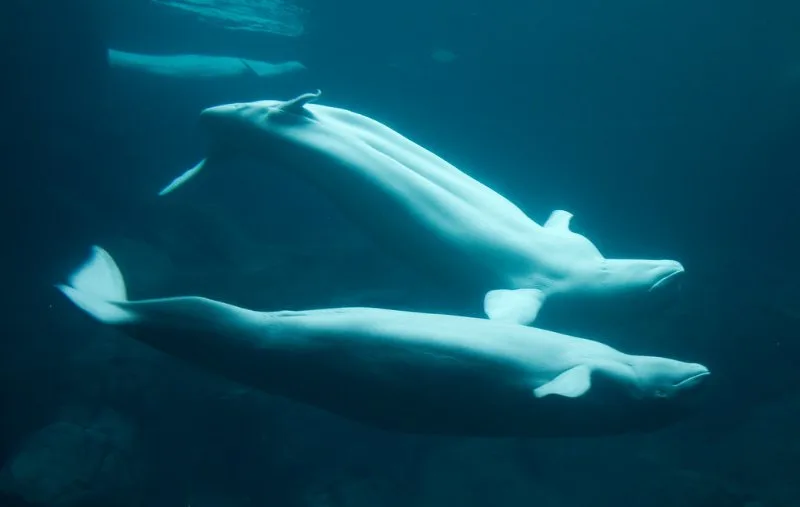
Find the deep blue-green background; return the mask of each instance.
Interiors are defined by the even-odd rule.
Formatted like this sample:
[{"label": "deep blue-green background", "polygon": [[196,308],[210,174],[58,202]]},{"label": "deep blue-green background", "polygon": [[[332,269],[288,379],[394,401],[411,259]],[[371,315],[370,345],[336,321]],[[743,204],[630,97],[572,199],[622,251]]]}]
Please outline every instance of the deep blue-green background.
[{"label": "deep blue-green background", "polygon": [[[184,475],[276,505],[302,505],[308,490],[322,490],[331,505],[356,505],[341,494],[342,484],[376,482],[373,505],[465,502],[430,493],[428,483],[470,484],[473,505],[523,505],[483,470],[502,460],[501,478],[514,472],[563,494],[553,505],[581,505],[589,493],[610,505],[633,494],[630,505],[784,505],[800,467],[800,452],[788,445],[797,416],[800,297],[797,137],[800,132],[800,8],[789,2],[721,1],[520,2],[511,0],[418,2],[308,1],[307,33],[295,39],[215,29],[180,16],[156,18],[147,2],[8,0],[2,6],[0,197],[3,244],[2,334],[0,351],[0,462],[10,460],[28,434],[58,419],[64,406],[110,407],[136,423],[145,466],[135,490],[148,505],[178,505]],[[208,394],[215,381],[148,351],[100,331],[61,299],[51,286],[87,254],[89,244],[108,245],[125,268],[145,273],[158,262],[137,266],[143,247],[187,271],[179,276],[164,269],[147,282],[131,280],[132,290],[146,296],[193,291],[267,309],[316,306],[351,300],[421,309],[447,307],[447,286],[420,277],[360,236],[321,195],[279,170],[262,177],[260,186],[238,173],[164,203],[154,196],[160,187],[203,155],[202,135],[194,127],[199,109],[219,102],[288,97],[321,87],[326,102],[377,117],[507,195],[538,221],[556,207],[573,211],[575,228],[591,236],[607,256],[680,259],[688,269],[680,299],[662,307],[559,321],[564,330],[592,328],[597,336],[635,352],[672,355],[709,364],[715,375],[707,410],[678,433],[647,439],[647,453],[668,464],[649,474],[631,460],[642,441],[554,443],[524,442],[488,444],[470,452],[481,465],[458,473],[459,458],[438,466],[429,456],[444,445],[474,445],[381,435],[249,393],[243,400]],[[107,47],[133,51],[231,54],[270,61],[301,60],[309,71],[263,83],[220,87],[120,78],[106,66]],[[259,265],[259,278],[237,272],[242,257],[267,248],[279,259]],[[747,456],[772,436],[785,453]],[[430,57],[440,47],[458,56],[448,64]],[[766,406],[774,415],[749,430]],[[135,379],[120,388],[123,369]],[[576,493],[570,477],[586,486]],[[666,473],[691,468],[696,475]],[[160,360],[170,368],[144,367]]]}]

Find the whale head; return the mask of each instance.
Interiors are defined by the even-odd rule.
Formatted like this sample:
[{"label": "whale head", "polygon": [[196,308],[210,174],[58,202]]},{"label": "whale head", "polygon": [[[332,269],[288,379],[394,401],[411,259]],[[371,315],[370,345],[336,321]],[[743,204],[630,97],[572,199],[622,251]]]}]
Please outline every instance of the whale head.
[{"label": "whale head", "polygon": [[557,246],[558,255],[554,257],[550,263],[553,272],[560,274],[556,278],[560,280],[553,284],[552,293],[564,292],[593,295],[599,294],[606,296],[615,294],[636,296],[649,293],[664,293],[675,289],[684,271],[682,263],[672,260],[624,259],[611,259],[605,258],[594,243],[586,237],[571,230],[570,225],[573,213],[563,210],[554,210],[542,227]]},{"label": "whale head", "polygon": [[[629,355],[620,353],[594,343],[578,354],[582,359],[547,383],[536,387],[533,393],[540,402],[538,417],[551,416],[557,423],[560,431],[588,435],[616,434],[659,430],[692,416],[703,410],[706,400],[704,394],[710,374],[705,366],[662,357]],[[555,413],[548,413],[548,404],[555,409]]]},{"label": "whale head", "polygon": [[601,359],[594,357],[592,387],[585,396],[569,400],[575,402],[574,413],[582,423],[581,430],[605,431],[623,433],[658,430],[679,422],[702,412],[706,404],[705,392],[709,384],[710,372],[705,366],[662,357],[625,355],[621,357]]},{"label": "whale head", "polygon": [[664,293],[673,291],[680,287],[678,283],[684,272],[684,268],[680,262],[672,260],[622,259],[604,259],[600,261],[599,269],[589,282],[590,289],[605,294],[641,295],[649,293]]},{"label": "whale head", "polygon": [[649,356],[631,356],[630,365],[634,373],[633,380],[634,390],[638,397],[655,400],[670,400],[680,398],[687,398],[700,391],[707,383],[710,373],[706,366],[696,363],[690,363],[668,358]]}]

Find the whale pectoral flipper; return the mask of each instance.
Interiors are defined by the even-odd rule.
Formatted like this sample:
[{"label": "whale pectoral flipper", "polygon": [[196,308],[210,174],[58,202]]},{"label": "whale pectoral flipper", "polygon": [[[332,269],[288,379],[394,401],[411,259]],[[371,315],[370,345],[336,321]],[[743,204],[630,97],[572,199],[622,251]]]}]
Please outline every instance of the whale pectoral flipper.
[{"label": "whale pectoral flipper", "polygon": [[554,210],[550,215],[544,225],[545,228],[549,228],[560,229],[568,231],[569,229],[570,222],[574,214],[564,210]]},{"label": "whale pectoral flipper", "polygon": [[163,196],[173,191],[198,174],[207,164],[208,158],[202,160],[197,164],[177,177],[159,192],[159,196]]},{"label": "whale pectoral flipper", "polygon": [[545,298],[544,293],[538,289],[500,289],[489,291],[484,297],[484,310],[489,319],[525,325],[531,324],[536,318]]},{"label": "whale pectoral flipper", "polygon": [[539,398],[553,394],[572,398],[579,397],[586,393],[591,387],[591,368],[586,365],[581,365],[572,368],[562,373],[551,381],[535,389],[534,392],[535,397]]}]

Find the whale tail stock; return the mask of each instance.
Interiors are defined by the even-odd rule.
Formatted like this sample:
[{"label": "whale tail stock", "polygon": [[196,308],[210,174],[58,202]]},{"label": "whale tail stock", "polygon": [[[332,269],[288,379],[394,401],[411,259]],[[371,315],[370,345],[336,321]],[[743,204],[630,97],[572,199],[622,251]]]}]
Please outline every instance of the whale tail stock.
[{"label": "whale tail stock", "polygon": [[229,375],[228,361],[241,356],[243,351],[250,351],[258,340],[267,340],[270,334],[258,326],[263,320],[261,313],[202,297],[190,296],[129,301],[121,272],[112,258],[105,250],[93,245],[91,256],[68,277],[67,283],[55,285],[73,304],[100,323],[120,329],[128,336],[164,353],[235,380],[237,375]]},{"label": "whale tail stock", "polygon": [[56,287],[70,299],[74,304],[100,322],[111,324],[120,324],[132,321],[135,316],[118,303],[127,303],[127,289],[121,272],[112,257],[103,249],[98,246],[93,246],[91,256],[69,276],[66,284],[57,284]]},{"label": "whale tail stock", "polygon": [[180,331],[194,332],[205,327],[212,327],[219,322],[226,322],[229,328],[238,323],[245,323],[258,318],[256,312],[218,301],[202,297],[187,296],[129,301],[125,281],[119,268],[109,253],[99,246],[93,246],[89,258],[69,275],[67,283],[54,286],[79,308],[96,320],[107,325],[131,327],[165,330],[174,334]]}]

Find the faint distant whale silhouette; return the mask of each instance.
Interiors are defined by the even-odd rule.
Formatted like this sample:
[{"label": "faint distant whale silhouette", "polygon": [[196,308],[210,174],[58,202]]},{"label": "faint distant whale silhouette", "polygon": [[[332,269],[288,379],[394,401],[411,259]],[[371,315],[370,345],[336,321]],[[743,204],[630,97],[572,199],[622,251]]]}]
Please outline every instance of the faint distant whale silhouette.
[{"label": "faint distant whale silhouette", "polygon": [[710,374],[704,365],[657,357],[629,355],[597,342],[519,325],[476,318],[369,308],[340,308],[304,311],[258,312],[204,298],[188,297],[128,301],[124,279],[109,253],[96,246],[90,259],[70,276],[67,284],[57,286],[72,302],[90,316],[160,350],[244,384],[386,430],[414,433],[496,437],[523,436],[587,436],[651,430],[673,423],[699,407],[695,394]]},{"label": "faint distant whale silhouette", "polygon": [[157,55],[126,52],[109,48],[107,53],[110,67],[122,70],[129,70],[159,76],[197,80],[217,80],[231,78],[251,76],[257,78],[267,78],[305,70],[305,66],[297,61],[289,61],[277,63],[273,63],[236,57],[195,54],[161,54]]},{"label": "faint distant whale silhouette", "polygon": [[542,227],[510,201],[407,138],[375,120],[348,110],[309,103],[320,96],[316,91],[287,101],[269,100],[212,107],[201,112],[200,122],[211,136],[206,158],[171,182],[160,194],[168,194],[204,169],[217,165],[240,153],[254,158],[270,168],[279,164],[303,175],[328,195],[351,220],[379,242],[420,266],[426,266],[464,285],[475,297],[484,296],[484,310],[490,319],[526,324],[533,323],[544,301],[553,294],[584,295],[643,294],[666,286],[685,270],[679,262],[670,260],[606,259],[589,239],[568,229],[572,214],[563,210],[554,210]]}]

